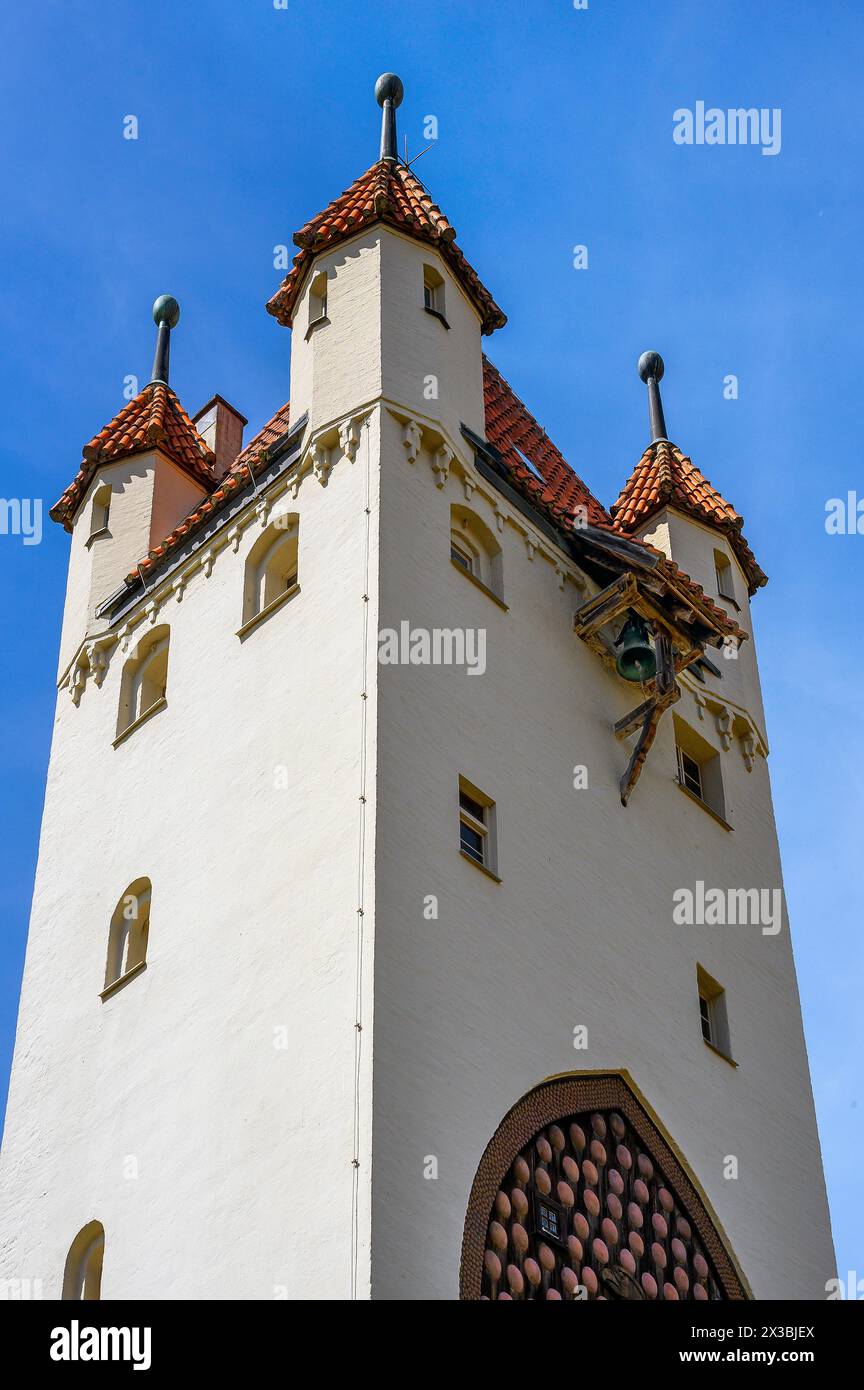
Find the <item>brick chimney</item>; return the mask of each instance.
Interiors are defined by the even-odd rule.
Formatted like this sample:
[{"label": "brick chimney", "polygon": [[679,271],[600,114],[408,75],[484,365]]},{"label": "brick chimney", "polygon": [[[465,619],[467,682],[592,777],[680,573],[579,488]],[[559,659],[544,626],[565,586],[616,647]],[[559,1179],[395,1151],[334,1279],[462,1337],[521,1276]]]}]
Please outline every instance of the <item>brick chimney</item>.
[{"label": "brick chimney", "polygon": [[244,427],[249,421],[217,393],[195,416],[192,422],[208,446],[213,450],[216,459],[215,470],[218,477],[222,477],[241,451]]}]

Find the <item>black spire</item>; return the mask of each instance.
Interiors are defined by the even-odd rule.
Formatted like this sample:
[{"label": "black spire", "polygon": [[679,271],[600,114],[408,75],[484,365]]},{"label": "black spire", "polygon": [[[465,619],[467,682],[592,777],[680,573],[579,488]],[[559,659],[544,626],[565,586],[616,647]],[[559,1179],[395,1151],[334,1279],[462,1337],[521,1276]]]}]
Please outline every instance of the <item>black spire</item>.
[{"label": "black spire", "polygon": [[177,325],[180,315],[179,304],[173,296],[163,294],[155,301],[152,312],[154,321],[158,326],[158,334],[150,384],[159,383],[169,385],[170,330]]},{"label": "black spire", "polygon": [[665,421],[659,387],[659,383],[664,374],[664,361],[657,351],[647,351],[641,355],[638,365],[639,376],[648,388],[649,416],[649,426],[651,434],[651,443],[659,441],[667,441]]},{"label": "black spire", "polygon": [[402,102],[404,91],[403,85],[399,77],[392,73],[385,73],[378,77],[375,87],[376,102],[382,107],[382,123],[379,159],[396,161],[398,157],[395,110]]}]

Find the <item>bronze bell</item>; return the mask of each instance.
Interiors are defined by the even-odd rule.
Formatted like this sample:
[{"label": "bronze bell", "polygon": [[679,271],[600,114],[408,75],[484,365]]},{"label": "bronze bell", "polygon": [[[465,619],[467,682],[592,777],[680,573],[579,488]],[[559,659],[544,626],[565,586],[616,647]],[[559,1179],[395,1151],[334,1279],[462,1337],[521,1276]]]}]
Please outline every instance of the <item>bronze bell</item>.
[{"label": "bronze bell", "polygon": [[631,610],[621,631],[614,644],[619,650],[616,662],[616,669],[623,678],[632,682],[644,682],[656,676],[657,665],[656,654],[651,641],[647,623],[641,616]]}]

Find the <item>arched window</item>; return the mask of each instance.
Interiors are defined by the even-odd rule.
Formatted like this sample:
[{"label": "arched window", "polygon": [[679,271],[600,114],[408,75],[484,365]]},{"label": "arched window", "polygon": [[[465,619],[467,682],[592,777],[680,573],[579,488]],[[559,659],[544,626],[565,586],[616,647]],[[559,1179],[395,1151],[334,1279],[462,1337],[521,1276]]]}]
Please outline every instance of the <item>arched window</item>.
[{"label": "arched window", "polygon": [[494,597],[503,602],[502,550],[492,532],[476,513],[461,505],[454,504],[451,508],[451,532],[450,553],[452,563],[469,576]]},{"label": "arched window", "polygon": [[245,572],[242,634],[248,626],[283,603],[298,590],[299,517],[295,514],[288,514],[277,519],[254,544],[247,559]]},{"label": "arched window", "polygon": [[111,483],[104,483],[97,488],[93,495],[88,543],[97,537],[106,533],[108,529],[112,491]]},{"label": "arched window", "polygon": [[105,1236],[103,1226],[96,1220],[90,1222],[78,1233],[69,1250],[64,1271],[62,1299],[75,1301],[82,1300],[95,1301],[100,1299]]},{"label": "arched window", "polygon": [[423,274],[424,307],[427,311],[440,318],[446,325],[445,310],[445,282],[439,271],[433,266],[424,264]]},{"label": "arched window", "polygon": [[307,334],[318,325],[328,321],[328,279],[326,271],[321,271],[314,278],[310,286],[309,299],[309,326]]},{"label": "arched window", "polygon": [[138,974],[145,964],[148,944],[152,886],[149,878],[140,878],[131,884],[119,900],[112,916],[110,925],[105,980],[102,998],[114,992],[114,987],[126,982],[134,974]]},{"label": "arched window", "polygon": [[117,735],[118,739],[147,716],[164,707],[167,684],[169,639],[169,628],[165,624],[150,631],[141,638],[123,669]]}]

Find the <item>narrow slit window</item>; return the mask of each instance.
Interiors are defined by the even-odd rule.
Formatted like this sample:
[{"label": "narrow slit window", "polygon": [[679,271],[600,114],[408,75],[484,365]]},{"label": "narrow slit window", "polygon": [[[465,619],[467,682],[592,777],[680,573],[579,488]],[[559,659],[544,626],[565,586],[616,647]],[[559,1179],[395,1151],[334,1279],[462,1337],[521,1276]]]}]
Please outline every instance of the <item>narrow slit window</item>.
[{"label": "narrow slit window", "polygon": [[445,287],[443,277],[434,267],[428,265],[424,267],[423,290],[423,298],[424,308],[431,313],[444,317],[445,301]]},{"label": "narrow slit window", "polygon": [[697,965],[697,984],[699,1003],[701,1029],[703,1040],[723,1055],[727,1060],[732,1061],[730,1035],[725,991],[718,981],[708,974],[701,965]]},{"label": "narrow slit window", "polygon": [[485,809],[463,794],[460,798],[460,841],[462,850],[480,864],[485,864],[485,856],[487,829],[485,822]]},{"label": "narrow slit window", "polygon": [[315,277],[310,288],[309,315],[309,324],[310,328],[328,317],[328,285],[326,273],[322,272]]},{"label": "narrow slit window", "polygon": [[93,497],[90,528],[90,540],[105,533],[108,529],[112,494],[111,484],[103,484],[96,491]]},{"label": "narrow slit window", "polygon": [[709,1042],[713,1042],[710,1002],[701,992],[699,998],[702,1035],[705,1041]]},{"label": "narrow slit window", "polygon": [[727,557],[720,551],[714,552],[716,582],[718,595],[734,603],[736,602],[732,573],[732,566]]}]

